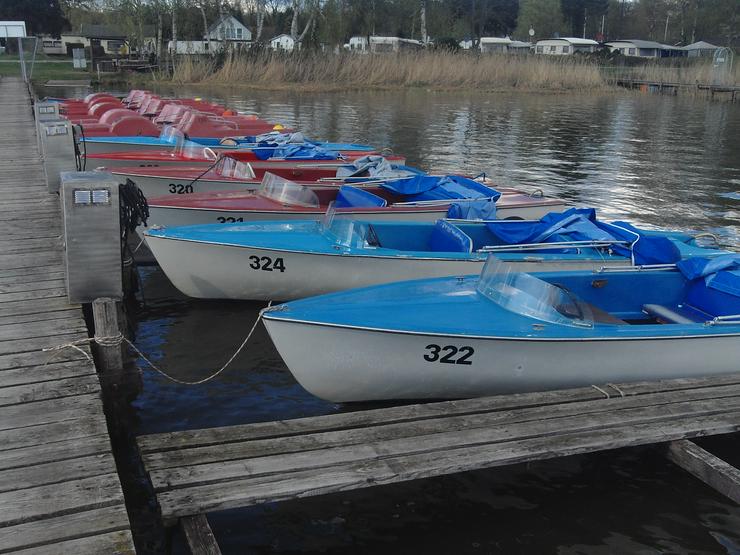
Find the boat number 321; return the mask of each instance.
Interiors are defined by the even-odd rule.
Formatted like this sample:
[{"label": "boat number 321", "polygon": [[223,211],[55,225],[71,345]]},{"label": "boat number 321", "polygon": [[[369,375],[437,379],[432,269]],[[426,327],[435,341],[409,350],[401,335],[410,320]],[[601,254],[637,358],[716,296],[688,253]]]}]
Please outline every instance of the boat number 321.
[{"label": "boat number 321", "polygon": [[250,262],[249,267],[256,270],[285,272],[284,262],[282,258],[273,258],[266,256],[259,257],[253,255],[249,257]]},{"label": "boat number 321", "polygon": [[470,358],[474,355],[474,349],[469,346],[463,346],[459,347],[450,345],[442,346],[435,344],[430,344],[425,347],[427,352],[423,357],[425,361],[452,364],[472,365]]}]

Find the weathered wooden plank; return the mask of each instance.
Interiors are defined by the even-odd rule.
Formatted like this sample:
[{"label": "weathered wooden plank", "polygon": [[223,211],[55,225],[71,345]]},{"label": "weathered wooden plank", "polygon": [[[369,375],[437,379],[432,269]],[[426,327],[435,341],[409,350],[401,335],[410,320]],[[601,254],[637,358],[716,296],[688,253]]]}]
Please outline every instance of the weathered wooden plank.
[{"label": "weathered wooden plank", "polygon": [[42,365],[62,362],[91,360],[89,346],[81,344],[80,348],[90,356],[90,359],[85,358],[82,352],[74,349],[65,349],[52,352],[44,352],[40,350],[22,353],[16,353],[0,355],[0,370]]},{"label": "weathered wooden plank", "polygon": [[[43,349],[52,348],[83,340],[85,336],[77,331],[70,333],[63,333],[47,336],[18,339],[9,341],[0,341],[0,355],[19,353],[34,351],[42,351]],[[46,353],[50,358],[53,353]]]},{"label": "weathered wooden plank", "polygon": [[192,555],[221,555],[221,551],[211,529],[205,514],[199,514],[199,515],[184,517],[179,521],[188,547]]},{"label": "weathered wooden plank", "polygon": [[56,320],[66,320],[72,323],[80,321],[84,321],[82,312],[80,308],[71,308],[66,310],[59,310],[48,312],[7,316],[0,316],[0,326],[9,325],[13,325],[25,323],[42,322]]},{"label": "weathered wooden plank", "polygon": [[15,293],[43,289],[60,289],[66,287],[66,282],[64,278],[58,278],[56,279],[50,279],[23,283],[19,282],[15,283],[0,283],[0,294]]},{"label": "weathered wooden plank", "polygon": [[15,552],[18,555],[58,555],[63,554],[86,555],[135,555],[133,540],[128,529],[93,536],[89,536],[57,543],[44,545]]},{"label": "weathered wooden plank", "polygon": [[[90,417],[84,414],[75,419],[5,430],[0,430],[0,452],[7,450],[16,450],[20,448],[56,444],[61,447],[63,442],[68,442],[82,438],[94,436],[105,436],[107,432],[107,427],[104,417]],[[36,462],[43,462],[39,457]],[[81,457],[82,453],[76,452]],[[7,459],[5,464],[10,464]],[[106,443],[102,444],[105,448]]]},{"label": "weathered wooden plank", "polygon": [[96,370],[93,364],[87,361],[71,361],[69,362],[55,363],[53,362],[45,366],[41,365],[37,366],[0,370],[0,388],[10,387],[31,384],[40,384],[40,383],[84,376],[96,376]]},{"label": "weathered wooden plank", "polygon": [[[379,439],[368,439],[361,433],[345,442],[329,443],[336,446],[323,448],[323,437],[304,450],[285,451],[291,448],[281,444],[275,453],[247,459],[251,454],[247,448],[245,459],[228,461],[228,455],[214,464],[203,464],[198,458],[190,459],[190,465],[159,469],[147,460],[146,464],[156,490],[184,487],[200,483],[236,479],[247,475],[282,474],[300,470],[368,459],[406,455],[426,452],[434,453],[482,444],[512,441],[520,439],[600,429],[607,433],[610,427],[630,424],[636,426],[658,421],[666,423],[691,417],[705,416],[724,411],[740,410],[740,396],[717,407],[717,400],[683,402],[670,405],[634,407],[620,410],[615,406],[600,413],[587,413],[519,420],[518,412],[500,415],[494,419],[485,419],[478,415],[466,426],[467,417],[448,427],[436,427],[414,433],[415,427],[407,427],[400,431],[387,429]],[[289,439],[298,442],[305,437],[297,437]]]},{"label": "weathered wooden plank", "polygon": [[[517,424],[542,421],[551,422],[568,417],[610,418],[612,414],[622,414],[631,409],[652,411],[657,407],[665,408],[670,405],[671,410],[685,407],[685,402],[695,402],[708,399],[713,400],[734,395],[740,400],[740,385],[730,385],[726,387],[662,393],[608,400],[604,399],[494,411],[443,415],[437,418],[323,432],[293,436],[227,443],[209,446],[145,453],[144,460],[149,470],[234,459],[325,448],[340,445],[364,443],[392,438],[412,437],[448,431],[456,432],[480,428],[495,428]],[[328,417],[316,417],[320,420]]]},{"label": "weathered wooden plank", "polygon": [[85,414],[92,416],[98,414],[102,415],[100,396],[96,393],[93,394],[79,395],[71,397],[34,402],[0,408],[0,430],[17,428],[74,419],[80,415]]},{"label": "weathered wooden plank", "polygon": [[[45,444],[0,451],[0,470],[24,467],[29,465],[71,460],[79,457],[97,455],[111,451],[109,436],[105,433],[101,435],[77,438],[63,442],[52,442]],[[104,422],[101,417],[100,422]]]},{"label": "weathered wooden plank", "polygon": [[[60,542],[129,529],[129,525],[125,508],[121,504],[87,511],[74,513],[4,528],[0,529],[0,553],[30,548],[58,549],[54,552],[58,554],[64,553],[77,554],[79,551],[60,551]],[[45,547],[48,543],[53,545]]]},{"label": "weathered wooden plank", "polygon": [[35,287],[42,286],[50,282],[61,282],[63,286],[65,277],[65,273],[61,270],[57,272],[46,272],[32,276],[25,275],[17,276],[10,276],[4,277],[0,275],[0,287],[3,291],[7,291],[6,287],[13,286],[25,285],[28,287]]},{"label": "weathered wooden plank", "polygon": [[116,468],[112,453],[109,451],[104,453],[48,463],[35,464],[7,470],[0,472],[0,493],[35,487],[108,474]]},{"label": "weathered wooden plank", "polygon": [[432,456],[428,453],[391,458],[369,460],[315,470],[293,473],[287,477],[275,476],[230,481],[162,492],[157,496],[163,517],[169,519],[256,504],[324,494],[366,487],[531,461],[675,440],[714,434],[732,433],[740,429],[740,411],[729,414],[685,418],[668,424],[660,421],[639,426],[625,426],[574,433],[565,433],[504,443],[478,445],[436,453]]},{"label": "weathered wooden plank", "polygon": [[79,307],[79,305],[69,304],[65,295],[56,298],[28,300],[0,303],[0,317],[34,314],[44,314],[52,312],[67,310],[72,308]]},{"label": "weathered wooden plank", "polygon": [[13,325],[11,324],[0,325],[0,342],[21,339],[28,339],[38,337],[48,337],[56,335],[64,335],[76,333],[83,337],[87,336],[87,328],[81,317],[72,320],[56,319],[45,320],[37,322],[26,322]]},{"label": "weathered wooden plank", "polygon": [[740,469],[736,468],[708,452],[693,442],[686,440],[672,441],[667,447],[666,456],[673,462],[720,493],[731,499],[736,503],[740,504]]},{"label": "weathered wooden plank", "polygon": [[[215,445],[257,439],[264,439],[291,435],[378,425],[451,415],[472,414],[478,412],[553,405],[564,403],[603,399],[604,395],[592,387],[508,395],[482,398],[409,405],[279,421],[147,435],[137,438],[139,449],[143,453],[188,447]],[[740,373],[730,375],[614,384],[628,396],[667,391],[676,391],[706,387],[740,384]],[[615,397],[619,395],[618,391],[607,385],[601,384],[601,389],[612,392]]]},{"label": "weathered wooden plank", "polygon": [[117,474],[113,473],[94,477],[0,493],[0,505],[4,510],[0,512],[0,526],[8,526],[22,523],[37,519],[60,516],[68,512],[81,511],[120,504],[122,493]]},{"label": "weathered wooden plank", "polygon": [[98,393],[100,389],[100,383],[96,374],[85,375],[51,381],[6,387],[0,387],[0,407],[44,400],[56,399],[85,394]]},{"label": "weathered wooden plank", "polygon": [[0,303],[32,299],[45,299],[53,297],[66,297],[67,293],[65,286],[59,286],[47,289],[38,289],[30,291],[25,291],[10,293],[6,293],[0,292]]}]

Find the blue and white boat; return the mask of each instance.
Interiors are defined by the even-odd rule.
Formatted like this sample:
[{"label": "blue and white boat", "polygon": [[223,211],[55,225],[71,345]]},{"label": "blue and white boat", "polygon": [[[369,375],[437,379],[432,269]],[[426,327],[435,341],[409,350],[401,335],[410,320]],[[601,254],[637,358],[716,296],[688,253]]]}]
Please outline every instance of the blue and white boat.
[{"label": "blue and white boat", "polygon": [[153,151],[166,151],[178,149],[201,150],[206,146],[215,151],[224,150],[249,150],[260,149],[265,150],[283,147],[290,145],[313,146],[332,151],[353,151],[370,153],[377,150],[369,145],[350,143],[341,143],[311,140],[306,138],[302,133],[289,133],[273,132],[260,135],[220,138],[187,138],[180,130],[166,125],[159,137],[131,136],[105,136],[85,137],[80,139],[84,144],[84,150],[89,154],[104,154],[116,152]]},{"label": "blue and white boat", "polygon": [[459,398],[580,386],[599,383],[736,373],[740,368],[740,255],[728,255],[711,260],[698,258],[678,262],[678,269],[590,271],[526,274],[491,256],[480,276],[442,278],[395,283],[320,296],[271,307],[263,313],[263,320],[279,353],[299,383],[314,395],[335,402],[432,398]]},{"label": "blue and white boat", "polygon": [[[479,273],[490,253],[524,271],[598,270],[605,267],[670,263],[693,256],[719,256],[727,251],[700,247],[688,233],[641,230],[623,222],[608,223],[597,220],[593,209],[571,209],[563,213],[551,213],[536,221],[497,220],[493,221],[438,220],[434,221],[398,221],[398,217],[419,218],[419,214],[410,212],[376,209],[373,220],[367,221],[365,209],[349,211],[339,195],[338,209],[330,209],[323,221],[307,220],[288,220],[180,227],[150,230],[146,236],[147,242],[165,273],[180,291],[191,297],[260,300],[290,300],[352,288],[406,280]],[[489,209],[488,218],[497,214]],[[490,204],[494,210],[500,200]],[[498,212],[508,213],[506,207]]]}]

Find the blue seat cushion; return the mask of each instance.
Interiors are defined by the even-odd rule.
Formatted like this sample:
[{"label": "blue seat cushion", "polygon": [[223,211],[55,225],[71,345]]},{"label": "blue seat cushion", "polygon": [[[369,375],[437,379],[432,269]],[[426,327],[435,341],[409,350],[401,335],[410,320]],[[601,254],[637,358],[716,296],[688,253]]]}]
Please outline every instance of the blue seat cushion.
[{"label": "blue seat cushion", "polygon": [[345,185],[340,187],[334,202],[335,208],[360,207],[384,207],[388,204],[386,200],[368,191],[352,186]]},{"label": "blue seat cushion", "polygon": [[430,239],[430,250],[437,252],[457,252],[472,253],[473,242],[471,238],[456,226],[444,220],[438,220],[433,229]]}]

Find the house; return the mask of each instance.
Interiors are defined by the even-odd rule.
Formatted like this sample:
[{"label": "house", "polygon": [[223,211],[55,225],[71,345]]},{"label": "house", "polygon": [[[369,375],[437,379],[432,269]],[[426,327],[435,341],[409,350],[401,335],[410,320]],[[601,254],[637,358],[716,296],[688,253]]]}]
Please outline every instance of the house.
[{"label": "house", "polygon": [[225,15],[210,26],[204,39],[208,38],[212,41],[225,41],[249,43],[252,39],[252,34],[250,30],[233,16],[229,15]]},{"label": "house", "polygon": [[296,42],[294,38],[290,35],[286,34],[281,34],[270,39],[270,48],[274,50],[283,51],[292,51],[296,46]]},{"label": "house", "polygon": [[41,37],[42,49],[45,55],[66,55],[67,52],[61,39],[56,39],[52,37],[48,36]]},{"label": "house", "polygon": [[594,52],[598,46],[598,42],[594,40],[571,37],[564,37],[560,38],[543,39],[536,42],[535,49],[535,54],[556,55],[571,55],[577,53],[585,53]]},{"label": "house", "polygon": [[352,51],[366,52],[367,50],[368,38],[364,36],[352,36],[349,40],[345,45],[345,49]]},{"label": "house", "polygon": [[473,47],[473,40],[469,38],[467,38],[462,40],[458,43],[461,49],[468,50],[472,49]]},{"label": "house", "polygon": [[713,57],[716,51],[721,48],[704,41],[699,41],[683,47],[682,50],[686,52],[688,57]]},{"label": "house", "polygon": [[421,41],[396,37],[370,36],[369,43],[370,51],[374,53],[389,52],[397,52],[411,50],[418,50],[424,47]]},{"label": "house", "polygon": [[653,41],[633,39],[627,40],[618,40],[608,42],[604,44],[613,52],[618,51],[623,55],[631,57],[650,58],[659,58],[681,56],[686,56],[685,52],[678,48]]},{"label": "house", "polygon": [[[129,35],[114,26],[91,24],[82,24],[78,33],[74,34],[62,34],[61,39],[61,46],[49,37],[44,37],[43,41],[44,51],[49,53],[73,55],[71,50],[94,47],[98,50],[98,55],[125,55],[129,53],[131,48]],[[142,29],[144,36],[142,48],[148,43],[154,41],[153,37],[155,33],[154,26],[144,25]]]},{"label": "house", "polygon": [[175,53],[179,55],[206,55],[221,51],[227,43],[216,40],[207,41],[203,40],[178,40],[176,52],[174,52],[174,43],[170,40],[167,44],[167,52],[171,54]]},{"label": "house", "polygon": [[514,54],[529,54],[532,50],[532,46],[531,42],[512,40],[508,47],[508,52]]},{"label": "house", "polygon": [[481,53],[505,53],[508,51],[508,47],[512,41],[509,37],[505,37],[501,38],[497,37],[480,37],[479,46]]}]

